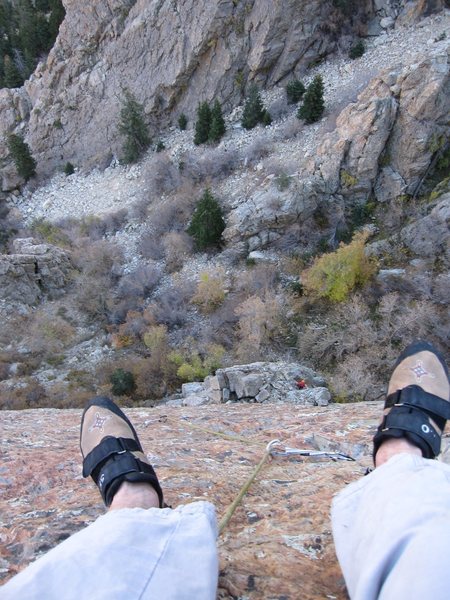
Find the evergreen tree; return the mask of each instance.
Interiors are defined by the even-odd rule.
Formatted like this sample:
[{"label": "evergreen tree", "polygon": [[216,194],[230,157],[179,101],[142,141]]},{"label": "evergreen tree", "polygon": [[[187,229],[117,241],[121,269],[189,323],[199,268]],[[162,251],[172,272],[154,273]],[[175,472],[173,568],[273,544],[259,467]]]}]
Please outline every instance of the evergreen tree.
[{"label": "evergreen tree", "polygon": [[252,84],[250,88],[249,93],[244,106],[244,109],[241,124],[246,129],[253,129],[257,124],[262,122],[264,115],[264,108],[260,94],[256,85]]},{"label": "evergreen tree", "polygon": [[187,123],[188,121],[186,115],[183,113],[181,113],[178,119],[178,125],[181,131],[185,131],[187,127]]},{"label": "evergreen tree", "polygon": [[126,137],[123,147],[123,159],[125,163],[132,163],[137,161],[147,149],[150,145],[151,141],[147,125],[145,119],[143,105],[139,103],[131,92],[125,89],[123,103],[120,113],[119,132]]},{"label": "evergreen tree", "polygon": [[50,0],[49,4],[51,10],[49,20],[49,33],[51,41],[51,48],[59,32],[59,28],[65,16],[65,10],[61,0]]},{"label": "evergreen tree", "polygon": [[22,138],[12,133],[8,138],[8,149],[14,161],[18,174],[27,181],[35,175],[36,162],[32,156],[29,146]]},{"label": "evergreen tree", "polygon": [[3,61],[3,77],[4,85],[9,88],[14,88],[19,87],[23,84],[24,80],[19,71],[14,61],[6,54]]},{"label": "evergreen tree", "polygon": [[323,81],[321,76],[317,75],[307,89],[304,96],[304,100],[302,105],[298,110],[297,117],[304,120],[309,124],[313,123],[319,120],[324,112],[323,85]]},{"label": "evergreen tree", "polygon": [[207,102],[203,102],[198,105],[197,111],[197,121],[195,127],[194,145],[199,145],[208,141],[212,118],[211,111]]},{"label": "evergreen tree", "polygon": [[189,226],[187,232],[195,239],[195,245],[198,250],[202,250],[208,247],[220,245],[222,233],[225,228],[225,224],[221,208],[209,189],[206,189],[194,212]]},{"label": "evergreen tree", "polygon": [[263,113],[262,120],[262,124],[265,126],[267,126],[271,124],[272,123],[272,119],[271,115],[269,111],[265,109]]},{"label": "evergreen tree", "polygon": [[218,100],[215,100],[213,107],[211,111],[211,123],[209,131],[209,140],[213,142],[218,142],[224,135],[226,130],[224,118],[223,118],[221,106]]},{"label": "evergreen tree", "polygon": [[286,92],[288,104],[293,104],[299,102],[303,96],[305,92],[305,87],[302,82],[301,83],[298,79],[294,79],[289,81],[286,87]]}]

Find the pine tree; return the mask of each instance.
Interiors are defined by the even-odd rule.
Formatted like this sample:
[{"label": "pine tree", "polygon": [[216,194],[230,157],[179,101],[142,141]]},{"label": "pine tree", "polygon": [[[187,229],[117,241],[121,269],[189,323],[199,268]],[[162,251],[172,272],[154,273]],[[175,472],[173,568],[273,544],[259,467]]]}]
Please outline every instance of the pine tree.
[{"label": "pine tree", "polygon": [[324,112],[323,85],[323,81],[321,76],[317,75],[307,89],[304,96],[304,100],[302,105],[297,112],[297,117],[304,120],[309,124],[313,123],[319,120]]},{"label": "pine tree", "polygon": [[220,245],[222,233],[225,228],[225,224],[221,208],[209,189],[206,189],[194,212],[189,226],[187,232],[195,239],[195,245],[198,250],[202,250],[208,247]]},{"label": "pine tree", "polygon": [[24,80],[19,71],[14,61],[6,54],[3,61],[3,73],[4,85],[9,88],[14,88],[19,87],[23,84]]},{"label": "pine tree", "polygon": [[221,106],[218,100],[215,100],[213,107],[211,111],[211,124],[209,130],[209,140],[213,142],[218,142],[224,135],[226,130],[224,118],[223,118]]},{"label": "pine tree", "polygon": [[208,141],[212,118],[211,111],[207,102],[203,102],[198,105],[197,111],[197,121],[195,127],[194,145],[199,145]]},{"label": "pine tree", "polygon": [[138,102],[130,91],[125,90],[123,102],[120,114],[119,130],[126,138],[123,148],[123,159],[125,163],[132,163],[137,161],[147,149],[151,142],[149,132],[145,120],[143,105]]},{"label": "pine tree", "polygon": [[181,131],[185,131],[187,127],[187,123],[188,121],[186,115],[183,113],[181,113],[178,119],[178,125]]},{"label": "pine tree", "polygon": [[272,119],[271,115],[269,111],[265,109],[263,113],[262,122],[262,123],[264,126],[268,126],[272,123]]},{"label": "pine tree", "polygon": [[305,92],[305,87],[302,82],[301,83],[298,79],[294,79],[289,81],[286,87],[286,92],[288,104],[293,104],[299,102],[303,96]]},{"label": "pine tree", "polygon": [[22,138],[12,133],[8,138],[8,149],[14,161],[18,174],[27,181],[35,175],[36,166],[36,162],[32,156],[29,146]]},{"label": "pine tree", "polygon": [[252,84],[250,88],[249,93],[244,106],[243,114],[241,124],[246,129],[253,129],[257,124],[262,122],[264,114],[264,106],[260,94],[256,85]]}]

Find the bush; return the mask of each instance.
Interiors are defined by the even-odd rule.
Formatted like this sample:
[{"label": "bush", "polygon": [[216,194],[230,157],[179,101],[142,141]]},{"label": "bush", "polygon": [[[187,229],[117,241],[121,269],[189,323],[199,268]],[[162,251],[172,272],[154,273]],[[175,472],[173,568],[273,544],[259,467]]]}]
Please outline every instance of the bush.
[{"label": "bush", "polygon": [[303,83],[296,79],[292,79],[294,80],[289,81],[286,87],[286,92],[288,104],[292,104],[297,103],[301,100],[304,94],[306,89]]},{"label": "bush", "polygon": [[304,100],[302,106],[298,109],[297,116],[300,119],[304,120],[309,124],[313,123],[319,120],[324,112],[323,87],[323,81],[321,76],[317,75],[307,89],[304,96]]},{"label": "bush", "polygon": [[211,274],[204,272],[200,274],[200,280],[197,286],[196,293],[192,298],[192,302],[198,305],[203,313],[209,313],[215,310],[225,299],[225,295],[224,272],[218,271],[217,273]]},{"label": "bush", "polygon": [[203,102],[198,105],[197,111],[197,120],[195,125],[195,129],[194,144],[199,145],[204,143],[208,141],[211,124],[212,117],[210,108],[207,102]]},{"label": "bush", "polygon": [[110,376],[111,389],[112,393],[117,396],[128,395],[132,394],[136,388],[136,385],[134,375],[130,371],[126,371],[121,368],[117,368]]},{"label": "bush", "polygon": [[126,164],[135,162],[140,158],[150,145],[151,141],[148,129],[145,120],[143,105],[138,102],[130,91],[125,90],[120,113],[119,132],[126,137],[123,149],[123,160]]},{"label": "bush", "polygon": [[219,246],[221,242],[222,233],[225,228],[225,223],[220,205],[211,193],[209,189],[206,189],[194,212],[189,226],[187,232],[194,238],[196,249],[201,250],[214,246]]},{"label": "bush", "polygon": [[170,232],[164,236],[162,244],[164,248],[167,269],[171,272],[181,269],[186,258],[191,254],[192,248],[192,238],[183,232]]},{"label": "bush", "polygon": [[347,245],[342,244],[335,252],[325,254],[315,260],[312,266],[302,274],[302,281],[306,293],[318,298],[326,298],[335,302],[341,302],[347,299],[350,293],[354,288],[367,282],[376,270],[376,265],[365,255],[365,242],[368,236],[367,232],[360,232],[354,236],[353,241]]},{"label": "bush", "polygon": [[246,129],[251,129],[263,121],[265,109],[260,94],[256,85],[252,84],[250,88],[248,96],[245,103],[241,122],[243,127]]},{"label": "bush", "polygon": [[75,170],[75,169],[72,163],[71,162],[67,162],[65,165],[63,170],[66,175],[68,176],[74,174]]},{"label": "bush", "polygon": [[352,45],[349,51],[349,58],[354,59],[356,59],[362,56],[365,52],[365,46],[363,41],[362,40],[358,40],[355,44]]},{"label": "bush", "polygon": [[[263,359],[263,348],[269,345],[273,346],[273,341],[279,333],[281,320],[281,307],[278,298],[271,292],[266,292],[262,298],[257,295],[252,296],[248,298],[235,309],[235,313],[239,317],[238,326],[238,332],[239,342],[237,345],[236,355],[239,361],[249,362]],[[267,352],[265,352],[265,359],[267,359]]]},{"label": "bush", "polygon": [[19,136],[14,134],[9,135],[7,143],[9,151],[15,164],[18,174],[26,181],[27,181],[36,174],[36,162],[32,156],[30,148],[26,142]]},{"label": "bush", "polygon": [[186,115],[183,113],[181,113],[178,119],[178,125],[181,131],[185,131],[186,130],[188,121]]}]

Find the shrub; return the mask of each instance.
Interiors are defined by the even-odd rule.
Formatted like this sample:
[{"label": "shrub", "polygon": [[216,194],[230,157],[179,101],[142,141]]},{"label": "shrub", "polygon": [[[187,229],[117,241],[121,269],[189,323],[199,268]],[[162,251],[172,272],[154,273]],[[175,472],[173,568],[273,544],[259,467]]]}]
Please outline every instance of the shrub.
[{"label": "shrub", "polygon": [[306,89],[303,83],[296,79],[292,79],[294,80],[289,81],[286,87],[286,92],[288,104],[292,104],[297,103],[301,100],[304,94]]},{"label": "shrub", "polygon": [[237,345],[236,353],[238,360],[245,361],[252,361],[262,359],[262,350],[264,346],[271,345],[273,341],[279,332],[281,319],[280,320],[281,309],[279,301],[273,293],[267,292],[262,298],[258,296],[251,296],[243,302],[236,308],[235,313],[239,317],[238,326],[238,332],[239,342]]},{"label": "shrub", "polygon": [[222,209],[217,201],[211,193],[209,189],[206,189],[194,212],[189,226],[187,231],[194,239],[197,250],[202,250],[209,247],[220,245],[222,233],[225,228],[225,224],[222,213]]},{"label": "shrub", "polygon": [[148,129],[145,120],[143,105],[138,102],[130,91],[125,90],[120,113],[119,131],[126,139],[123,148],[123,159],[125,163],[131,163],[135,162],[140,158],[150,145],[151,141]]},{"label": "shrub", "polygon": [[368,236],[367,232],[360,232],[355,235],[352,242],[347,245],[342,244],[335,252],[325,254],[315,260],[312,266],[302,274],[302,281],[306,293],[318,298],[326,298],[335,302],[341,302],[347,299],[349,294],[354,288],[367,282],[376,270],[376,265],[365,255],[365,242]]},{"label": "shrub", "polygon": [[304,96],[304,100],[302,106],[298,109],[297,116],[300,119],[305,120],[306,123],[310,124],[319,120],[324,112],[323,87],[323,81],[321,76],[317,75],[307,89]]},{"label": "shrub", "polygon": [[47,221],[43,218],[39,218],[32,222],[30,228],[33,234],[37,236],[44,241],[50,244],[58,246],[66,247],[70,246],[70,241],[67,235],[63,232],[61,228]]},{"label": "shrub", "polygon": [[30,148],[26,142],[19,136],[14,134],[8,135],[7,145],[19,175],[26,181],[27,181],[36,174],[36,160],[32,157]]},{"label": "shrub", "polygon": [[211,109],[206,101],[201,103],[200,103],[197,109],[197,120],[195,125],[195,129],[194,144],[199,145],[208,141],[209,137],[209,133],[211,125],[211,118],[212,120]]},{"label": "shrub", "polygon": [[356,59],[362,56],[365,52],[365,46],[363,40],[359,40],[351,46],[349,52],[349,58],[354,59]]},{"label": "shrub", "polygon": [[67,176],[72,175],[75,171],[75,169],[72,163],[70,162],[66,162],[66,163],[63,170],[64,172]]},{"label": "shrub", "polygon": [[164,248],[166,264],[167,268],[172,272],[181,269],[186,258],[191,254],[192,248],[192,238],[183,232],[170,232],[164,236],[162,244]]},{"label": "shrub", "polygon": [[155,149],[157,153],[161,152],[166,149],[164,142],[162,140],[158,140]]},{"label": "shrub", "polygon": [[213,142],[218,142],[223,136],[226,130],[224,118],[223,118],[221,106],[218,100],[215,100],[213,107],[211,111],[211,123],[209,129],[208,135],[208,139]]},{"label": "shrub", "polygon": [[168,356],[168,360],[176,366],[177,370],[177,376],[184,382],[188,381],[203,380],[209,375],[215,372],[221,366],[223,357],[225,353],[225,349],[220,344],[208,344],[204,354],[200,354],[196,348],[192,349],[191,348],[180,351],[172,351]]},{"label": "shrub", "polygon": [[128,395],[132,394],[136,388],[136,385],[134,375],[130,371],[126,371],[121,368],[117,368],[110,376],[111,389],[112,393],[117,396]]},{"label": "shrub", "polygon": [[145,162],[143,169],[143,173],[144,179],[148,192],[151,197],[159,197],[163,194],[169,193],[175,190],[181,183],[181,178],[179,170],[165,151],[151,156]]},{"label": "shrub", "polygon": [[256,85],[252,83],[244,107],[241,124],[246,129],[251,129],[263,121],[264,113],[264,106],[260,94]]},{"label": "shrub", "polygon": [[185,131],[186,130],[188,121],[186,115],[183,113],[181,113],[178,119],[178,124],[179,128],[181,131]]},{"label": "shrub", "polygon": [[213,311],[224,301],[225,295],[224,272],[219,271],[211,275],[211,274],[204,272],[200,274],[200,280],[197,286],[196,292],[192,298],[192,302],[198,305],[203,313],[208,313]]}]

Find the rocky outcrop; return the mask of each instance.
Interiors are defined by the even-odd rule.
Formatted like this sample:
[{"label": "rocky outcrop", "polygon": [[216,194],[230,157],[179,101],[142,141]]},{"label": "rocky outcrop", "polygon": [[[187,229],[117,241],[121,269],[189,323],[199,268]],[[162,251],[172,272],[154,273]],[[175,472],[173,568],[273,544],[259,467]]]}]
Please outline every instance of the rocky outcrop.
[{"label": "rocky outcrop", "polygon": [[[302,74],[307,67],[336,49],[341,38],[345,48],[354,35],[367,35],[393,26],[397,18],[405,24],[444,6],[443,0],[409,2],[389,0],[332,3],[328,0],[310,0],[301,3],[291,0],[287,2],[215,0],[211,2],[130,0],[125,3],[118,0],[75,1],[65,0],[66,16],[54,47],[21,90],[1,90],[0,95],[0,138],[14,131],[24,133],[38,164],[38,173],[49,174],[68,161],[87,168],[107,166],[113,156],[120,155],[122,142],[117,128],[124,88],[128,88],[144,106],[151,128],[157,132],[184,111],[193,119],[198,102],[218,98],[228,110],[241,101],[248,82],[255,81],[263,87],[271,87],[294,73]],[[11,162],[5,160],[2,169],[2,190],[11,190],[20,183]],[[0,160],[8,158],[4,146],[0,151]]]},{"label": "rocky outcrop", "polygon": [[377,200],[384,202],[404,193],[411,195],[415,193],[435,154],[449,136],[448,114],[450,109],[450,49],[437,50],[419,64],[413,64],[400,71],[390,70],[375,78],[358,98],[358,102],[348,106],[338,117],[336,131],[331,134],[318,149],[318,159],[315,166],[322,178],[333,191],[360,201],[366,201],[374,189]]},{"label": "rocky outcrop", "polygon": [[[105,166],[113,155],[120,155],[121,145],[117,128],[123,89],[128,88],[145,107],[145,111],[154,130],[158,130],[183,111],[193,118],[199,101],[217,98],[229,109],[241,101],[247,82],[255,81],[264,86],[271,86],[294,72],[300,72],[313,62],[334,50],[341,31],[356,32],[363,29],[357,15],[371,13],[371,1],[359,2],[351,20],[327,0],[310,0],[301,3],[291,0],[287,2],[214,0],[210,2],[141,0],[125,2],[117,0],[65,0],[66,16],[54,47],[45,63],[41,63],[25,87],[31,110],[27,127],[27,140],[38,162],[38,171],[47,174],[68,160],[85,167]],[[4,113],[19,115],[11,100],[19,95],[11,91],[10,98],[0,98],[0,134],[9,131],[13,125],[3,117]]]},{"label": "rocky outcrop", "polygon": [[[267,362],[259,362],[250,364],[234,366],[217,370],[216,375],[207,377],[203,383],[197,382],[182,385],[182,400],[169,402],[173,405],[195,406],[228,402],[287,403],[298,405],[327,406],[331,398],[331,394],[325,386],[325,380],[311,369],[297,363]],[[299,380],[304,380],[305,388],[300,390],[297,384]]]},{"label": "rocky outcrop", "polygon": [[227,217],[227,228],[223,235],[230,244],[246,239],[248,251],[263,249],[274,243],[291,228],[296,228],[297,247],[303,239],[313,243],[318,220],[326,224],[327,232],[335,232],[343,216],[345,207],[363,204],[373,196],[382,204],[404,194],[412,195],[416,194],[434,159],[444,146],[450,135],[448,116],[450,109],[450,48],[438,47],[419,63],[395,70],[391,69],[374,78],[354,103],[345,108],[337,118],[335,131],[325,135],[313,158],[298,157],[299,163],[298,172],[291,176],[291,184],[288,190],[279,193],[273,183],[265,183],[252,195],[235,204]]},{"label": "rocky outcrop", "polygon": [[65,251],[52,245],[36,243],[32,238],[14,240],[13,248],[15,252],[9,255],[0,254],[0,299],[10,302],[17,302],[29,305],[34,304],[45,295],[49,298],[55,298],[62,294],[72,266],[69,256]]}]

